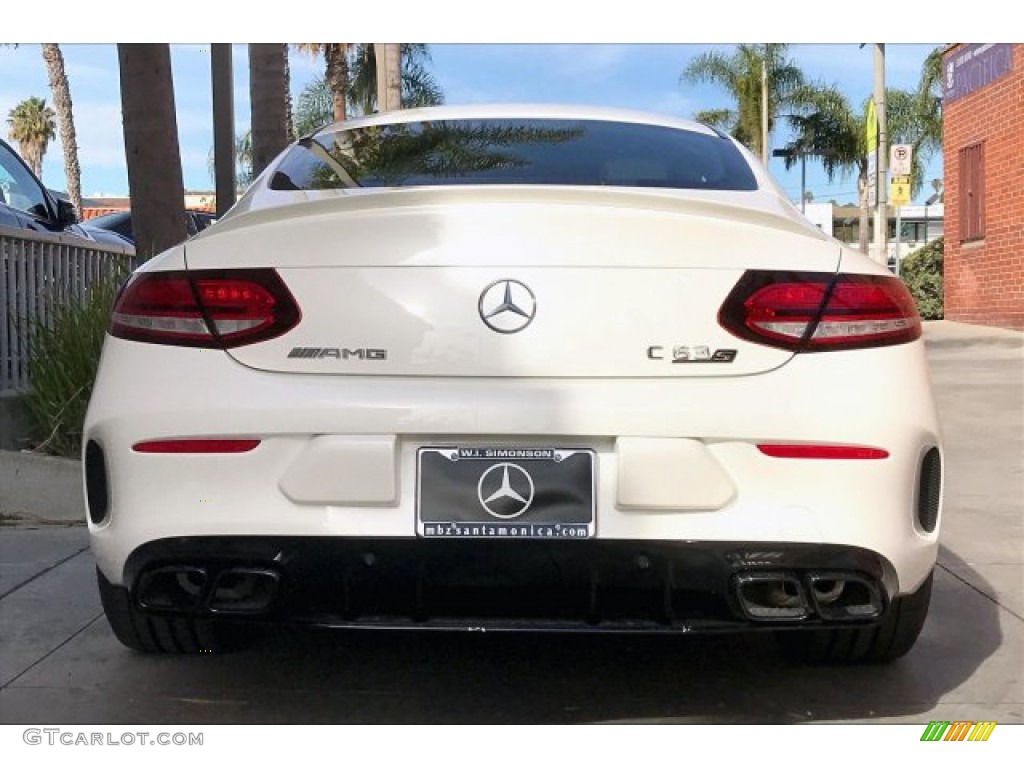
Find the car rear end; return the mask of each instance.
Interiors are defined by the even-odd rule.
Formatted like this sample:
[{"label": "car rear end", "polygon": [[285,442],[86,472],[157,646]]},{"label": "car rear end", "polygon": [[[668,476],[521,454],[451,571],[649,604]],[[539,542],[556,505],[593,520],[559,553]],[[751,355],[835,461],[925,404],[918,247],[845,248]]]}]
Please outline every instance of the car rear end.
[{"label": "car rear end", "polygon": [[[619,155],[603,157],[606,183],[493,183],[478,177],[509,166],[477,158],[475,184],[418,184],[320,188],[295,181],[318,174],[300,146],[280,160],[218,227],[153,261],[137,273],[118,300],[87,420],[85,451],[91,534],[102,580],[142,616],[177,619],[273,619],[339,626],[678,631],[878,627],[927,582],[936,557],[941,460],[917,313],[900,281],[802,221],[755,168],[738,188],[658,186],[667,171]],[[540,125],[532,117],[525,129],[550,152],[579,138],[572,120]],[[343,172],[362,137],[321,144]],[[689,125],[689,131],[742,159],[731,140]],[[490,146],[513,151],[489,133]],[[602,138],[629,147],[628,136]]]}]

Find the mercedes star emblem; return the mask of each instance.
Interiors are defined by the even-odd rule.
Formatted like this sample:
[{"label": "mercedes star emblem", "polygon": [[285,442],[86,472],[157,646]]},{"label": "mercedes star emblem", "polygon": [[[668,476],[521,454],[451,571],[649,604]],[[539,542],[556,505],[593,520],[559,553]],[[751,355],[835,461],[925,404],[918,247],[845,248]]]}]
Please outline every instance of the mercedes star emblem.
[{"label": "mercedes star emblem", "polygon": [[517,464],[507,463],[499,463],[493,465],[483,472],[478,483],[478,498],[484,510],[492,516],[501,519],[511,519],[522,515],[532,504],[535,491],[533,480],[527,471]]},{"label": "mercedes star emblem", "polygon": [[532,321],[536,312],[536,302],[533,292],[523,283],[517,280],[501,279],[487,286],[481,294],[479,301],[479,312],[482,320],[490,328],[498,333],[509,334],[524,330]]}]

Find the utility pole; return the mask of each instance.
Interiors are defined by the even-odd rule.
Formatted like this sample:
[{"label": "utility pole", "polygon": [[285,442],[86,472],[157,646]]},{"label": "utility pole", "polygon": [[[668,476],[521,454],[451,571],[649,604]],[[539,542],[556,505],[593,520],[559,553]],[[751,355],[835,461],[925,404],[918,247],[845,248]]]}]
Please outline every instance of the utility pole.
[{"label": "utility pole", "polygon": [[768,125],[769,120],[768,97],[767,66],[767,44],[765,47],[765,53],[762,59],[761,95],[762,117],[762,162],[767,169],[769,156],[768,137],[769,132]]},{"label": "utility pole", "polygon": [[874,97],[878,126],[877,177],[877,195],[875,217],[875,259],[883,265],[887,265],[888,241],[887,212],[888,188],[888,143],[885,88],[885,44],[875,44],[874,55]]}]

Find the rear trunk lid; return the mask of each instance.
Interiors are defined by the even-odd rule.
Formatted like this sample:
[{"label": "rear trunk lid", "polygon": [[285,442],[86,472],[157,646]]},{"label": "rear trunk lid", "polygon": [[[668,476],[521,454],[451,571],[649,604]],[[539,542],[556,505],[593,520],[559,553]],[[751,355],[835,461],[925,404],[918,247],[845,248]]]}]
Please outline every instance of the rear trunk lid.
[{"label": "rear trunk lid", "polygon": [[280,193],[296,203],[232,216],[186,245],[188,269],[275,267],[303,313],[299,325],[281,337],[228,351],[238,362],[261,370],[315,374],[505,377],[662,377],[750,375],[782,366],[793,353],[741,340],[720,327],[717,312],[746,269],[835,272],[840,259],[840,247],[769,192],[678,192],[614,189],[460,187],[318,193]]}]

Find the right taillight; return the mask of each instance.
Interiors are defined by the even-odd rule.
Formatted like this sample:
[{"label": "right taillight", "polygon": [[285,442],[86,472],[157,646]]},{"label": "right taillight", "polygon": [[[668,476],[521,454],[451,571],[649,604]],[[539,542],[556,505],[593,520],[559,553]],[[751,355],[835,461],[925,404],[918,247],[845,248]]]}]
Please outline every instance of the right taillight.
[{"label": "right taillight", "polygon": [[126,286],[115,303],[109,329],[112,336],[143,342],[196,347],[229,348],[266,340],[281,335],[297,325],[301,316],[297,304],[276,272],[271,269],[217,270],[146,272],[136,275]]},{"label": "right taillight", "polygon": [[777,272],[752,270],[745,273],[724,302],[719,313],[719,322],[727,330],[737,336],[756,343],[797,351],[818,351],[875,347],[909,342],[921,337],[921,324],[913,299],[899,278],[871,275],[806,272]]}]

